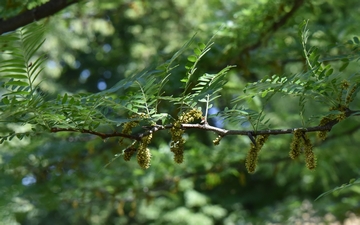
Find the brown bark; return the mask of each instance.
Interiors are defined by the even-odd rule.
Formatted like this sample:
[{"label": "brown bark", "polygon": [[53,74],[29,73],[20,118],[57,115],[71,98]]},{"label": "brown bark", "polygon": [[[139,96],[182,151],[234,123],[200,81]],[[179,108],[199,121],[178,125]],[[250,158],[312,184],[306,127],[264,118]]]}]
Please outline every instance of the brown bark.
[{"label": "brown bark", "polygon": [[60,11],[70,5],[78,2],[81,0],[50,0],[50,1],[44,4],[30,10],[27,10],[18,15],[15,16],[7,19],[0,19],[0,35],[7,32],[15,30],[20,27],[24,26],[33,22],[52,15]]}]

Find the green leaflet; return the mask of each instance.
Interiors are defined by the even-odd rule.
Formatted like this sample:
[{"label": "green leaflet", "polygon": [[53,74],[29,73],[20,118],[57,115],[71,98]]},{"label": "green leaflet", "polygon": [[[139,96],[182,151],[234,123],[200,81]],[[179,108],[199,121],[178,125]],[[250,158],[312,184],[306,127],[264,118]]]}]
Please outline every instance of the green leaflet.
[{"label": "green leaflet", "polygon": [[197,70],[197,65],[201,59],[205,54],[211,50],[211,46],[215,43],[212,42],[213,36],[206,45],[203,43],[199,43],[195,49],[194,51],[195,55],[188,56],[188,64],[184,67],[188,70],[187,71],[186,77],[181,80],[181,82],[185,83],[183,95],[184,97],[188,92],[190,87],[195,81],[196,83],[196,78],[194,78],[195,71]]},{"label": "green leaflet", "polygon": [[219,112],[216,116],[219,116],[223,121],[236,127],[242,126],[246,128],[246,127],[251,126],[251,128],[255,130],[262,129],[268,129],[269,123],[270,120],[265,117],[266,116],[261,113],[263,112],[259,112],[252,110],[251,110],[242,106],[235,105],[234,107],[230,108],[226,107],[223,111]]},{"label": "green leaflet", "polygon": [[35,56],[35,54],[44,42],[43,36],[45,31],[45,26],[33,23],[14,32],[1,36],[0,37],[0,45],[5,46],[2,53],[7,56],[5,60],[0,61],[0,80],[3,86],[7,91],[4,96],[11,95],[17,98],[24,98],[28,97],[29,92],[24,92],[22,88],[27,87],[32,95],[35,88],[35,82],[42,69],[42,64],[45,60],[42,56],[35,58],[35,61],[31,61]]},{"label": "green leaflet", "polygon": [[316,198],[315,201],[317,201],[317,200],[330,194],[334,194],[338,193],[343,190],[349,189],[351,187],[355,185],[359,185],[360,183],[360,179],[351,179],[348,183],[344,184],[343,184],[340,186],[336,187],[333,189],[323,193]]},{"label": "green leaflet", "polygon": [[206,102],[206,101],[211,102],[215,100],[217,98],[221,96],[217,93],[219,93],[224,85],[225,85],[227,81],[226,77],[225,77],[231,68],[236,67],[234,66],[227,66],[226,68],[222,69],[219,73],[215,74],[205,74],[201,76],[198,80],[196,85],[195,86],[192,90],[194,92],[193,96],[193,100],[195,101]]}]

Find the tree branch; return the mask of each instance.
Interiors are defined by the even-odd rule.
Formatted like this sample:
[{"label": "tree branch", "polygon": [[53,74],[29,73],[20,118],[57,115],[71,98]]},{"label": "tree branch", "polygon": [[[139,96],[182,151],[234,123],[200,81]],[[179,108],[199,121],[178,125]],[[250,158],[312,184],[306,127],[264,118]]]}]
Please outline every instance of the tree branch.
[{"label": "tree branch", "polygon": [[[290,134],[297,130],[302,130],[305,132],[330,131],[334,125],[336,125],[340,120],[334,119],[324,125],[320,126],[316,126],[304,128],[302,127],[297,128],[277,129],[261,130],[257,131],[251,130],[229,130],[221,128],[216,127],[205,123],[203,124],[182,124],[181,127],[183,129],[197,129],[214,132],[223,137],[230,135],[239,135],[254,136],[267,134],[271,135]],[[77,132],[90,134],[98,136],[104,139],[114,137],[121,137],[140,141],[144,137],[161,130],[166,130],[173,127],[172,123],[167,125],[156,125],[147,127],[143,127],[146,131],[136,134],[131,135],[122,133],[115,131],[111,133],[103,133],[86,129],[68,128],[59,128],[53,127],[50,131],[54,133],[67,131],[68,132]],[[355,111],[350,111],[350,110],[346,113],[346,117],[351,116]]]},{"label": "tree branch", "polygon": [[[277,20],[276,20],[274,15],[270,20],[272,19],[273,22],[259,34],[259,38],[255,42],[248,45],[242,46],[238,51],[237,57],[233,57],[228,61],[226,61],[225,65],[236,65],[240,62],[242,61],[242,57],[252,51],[258,48],[265,43],[268,38],[270,37],[278,30],[287,23],[290,18],[302,7],[305,2],[305,0],[292,0],[293,3],[290,10],[283,15]],[[219,65],[215,68],[222,68],[225,66],[223,65]],[[241,64],[238,68],[242,68]],[[242,65],[245,66],[246,68],[246,65]]]},{"label": "tree branch", "polygon": [[244,135],[248,136],[250,135],[254,136],[268,134],[272,135],[287,134],[293,133],[293,131],[298,130],[302,130],[305,132],[327,131],[330,131],[333,126],[339,121],[335,120],[334,120],[322,126],[317,126],[305,128],[297,128],[279,129],[261,130],[257,131],[247,130],[228,130],[220,128],[205,124],[184,124],[181,126],[185,129],[202,129],[208,131],[212,131],[220,135],[220,136],[237,135]]},{"label": "tree branch", "polygon": [[[267,29],[260,35],[260,37],[264,37],[263,38],[270,34],[275,32],[284,25],[286,24],[286,23],[301,6],[303,5],[304,1],[305,0],[294,0],[292,8],[277,21],[276,21]],[[242,50],[242,54],[245,52],[247,52],[255,49],[259,47],[262,43],[263,39],[261,38],[257,41],[257,42],[249,46]]]},{"label": "tree branch", "polygon": [[49,130],[53,133],[60,132],[77,132],[95,135],[100,137],[103,139],[104,139],[112,137],[120,137],[137,140],[141,140],[141,136],[142,137],[146,135],[130,135],[122,133],[115,131],[112,133],[103,133],[86,129],[68,128],[60,128],[54,127]]},{"label": "tree branch", "polygon": [[15,30],[20,27],[24,26],[33,22],[52,15],[60,11],[70,5],[78,2],[81,0],[50,0],[50,1],[44,4],[30,10],[27,10],[18,15],[15,16],[8,19],[5,19],[1,18],[0,21],[0,35],[6,32],[7,32]]}]

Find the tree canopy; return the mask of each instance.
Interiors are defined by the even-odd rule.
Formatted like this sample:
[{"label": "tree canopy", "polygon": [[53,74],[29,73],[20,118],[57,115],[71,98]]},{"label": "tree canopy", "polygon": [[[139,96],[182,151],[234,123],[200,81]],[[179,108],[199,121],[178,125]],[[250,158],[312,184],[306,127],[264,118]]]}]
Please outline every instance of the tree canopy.
[{"label": "tree canopy", "polygon": [[24,1],[8,0],[0,5],[0,156],[1,186],[0,213],[4,224],[87,224],[313,224],[349,221],[359,213],[359,160],[357,154],[359,127],[359,71],[360,47],[358,22],[360,7],[355,0],[345,2],[316,0],[234,1],[177,0],[163,1],[134,0],[48,1],[38,0]]}]

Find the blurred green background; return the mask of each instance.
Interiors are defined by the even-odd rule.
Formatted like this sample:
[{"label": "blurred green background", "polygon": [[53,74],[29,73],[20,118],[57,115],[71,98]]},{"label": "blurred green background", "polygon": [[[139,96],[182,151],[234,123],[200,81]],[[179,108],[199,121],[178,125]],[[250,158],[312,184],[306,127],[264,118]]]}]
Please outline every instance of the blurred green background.
[{"label": "blurred green background", "polygon": [[[173,156],[169,149],[170,135],[166,132],[156,133],[150,148],[153,154],[151,167],[146,170],[140,168],[134,158],[129,163],[116,155],[122,152],[117,139],[102,140],[92,136],[73,133],[49,134],[19,141],[15,139],[0,146],[0,224],[77,224],[81,225],[114,224],[194,224],[199,225],[228,224],[339,224],[360,213],[360,186],[356,185],[315,200],[321,194],[359,176],[359,118],[350,118],[335,126],[325,141],[321,142],[312,136],[319,165],[314,172],[306,169],[303,159],[292,161],[288,156],[291,135],[271,136],[260,153],[258,169],[255,174],[247,174],[244,163],[250,142],[248,137],[225,137],[218,146],[212,145],[215,134],[192,131],[186,132],[185,162],[179,165],[173,162]],[[42,20],[48,28],[44,45],[40,50],[48,56],[40,87],[48,98],[54,98],[57,94],[87,92],[93,93],[107,89],[123,78],[169,59],[187,41],[196,33],[195,42],[207,42],[215,34],[215,45],[199,64],[197,74],[217,72],[228,65],[236,65],[229,75],[229,80],[213,109],[223,109],[230,104],[231,99],[241,94],[246,84],[274,74],[287,75],[302,72],[305,68],[301,39],[298,34],[298,26],[305,20],[309,20],[310,45],[319,47],[323,58],[349,53],[347,41],[360,33],[360,5],[357,0],[341,1],[310,0],[306,1],[288,0],[165,0],[161,1],[139,0],[93,0],[77,3],[50,17]],[[298,99],[286,98],[279,96],[266,104],[266,114],[274,128],[300,127]],[[46,1],[9,1],[3,1],[0,16],[4,18],[18,14],[23,9]],[[185,75],[186,71],[183,66],[175,69],[165,89],[167,94],[179,94],[178,83]],[[326,112],[328,108],[309,100],[306,112],[306,118]],[[358,64],[354,61],[341,76],[348,77],[359,72]],[[243,103],[255,108],[262,108],[263,101],[255,98]],[[178,62],[184,66],[187,57],[192,54],[190,48]],[[234,129],[246,129],[246,125],[232,125]],[[173,114],[176,110],[165,105],[164,109]],[[357,108],[360,99],[356,98],[352,105]],[[308,123],[316,126],[318,117]],[[11,124],[1,124],[1,126],[16,126]],[[218,123],[215,117],[210,123]]]}]

